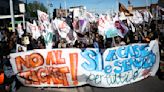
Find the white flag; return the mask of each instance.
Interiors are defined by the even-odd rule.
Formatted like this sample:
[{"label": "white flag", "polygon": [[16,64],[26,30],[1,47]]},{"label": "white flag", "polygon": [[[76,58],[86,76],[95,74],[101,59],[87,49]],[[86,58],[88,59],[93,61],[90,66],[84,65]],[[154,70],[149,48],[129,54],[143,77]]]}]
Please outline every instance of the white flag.
[{"label": "white flag", "polygon": [[91,22],[95,22],[96,20],[95,16],[91,13],[90,12],[86,12],[86,19]]},{"label": "white flag", "polygon": [[[52,45],[53,45],[52,41],[54,33],[53,32],[52,25],[50,23],[42,26],[48,26],[46,27],[45,28],[42,32],[43,38],[44,36],[44,40],[46,47],[46,49],[52,49]],[[46,23],[41,23],[44,24]]]},{"label": "white flag", "polygon": [[61,37],[62,38],[66,38],[68,33],[69,33],[70,29],[71,29],[66,22],[63,21],[59,19],[55,18],[55,20],[53,22],[55,30],[57,30],[59,34]]},{"label": "white flag", "polygon": [[[124,38],[124,37],[127,33],[129,29],[128,28],[124,23],[124,22],[121,21],[118,14],[117,12],[113,20],[115,24],[115,26],[119,31],[118,30],[118,35],[123,38]],[[124,17],[127,17],[123,15],[125,14],[123,14],[121,15]],[[123,18],[126,19],[128,18]]]},{"label": "white flag", "polygon": [[79,21],[79,30],[75,31],[82,34],[83,34],[89,30],[85,29],[87,28],[88,21],[86,19],[82,18],[80,18]]},{"label": "white flag", "polygon": [[100,35],[105,36],[105,31],[108,30],[108,24],[106,20],[105,19],[104,15],[100,15],[99,19],[98,20],[98,31]]},{"label": "white flag", "polygon": [[131,21],[136,24],[140,24],[144,22],[142,21],[144,21],[142,16],[140,12],[139,11],[135,11],[134,13],[133,11],[133,17]]},{"label": "white flag", "polygon": [[32,33],[32,37],[35,39],[38,39],[41,35],[40,31],[37,25],[35,20],[34,20],[32,25],[31,23],[28,25],[26,26],[29,26],[29,30],[30,29]]},{"label": "white flag", "polygon": [[45,12],[38,10],[37,11],[38,15],[38,19],[39,23],[44,23],[48,24],[49,22],[49,18],[48,14],[45,13]]},{"label": "white flag", "polygon": [[119,18],[121,21],[124,20],[128,19],[127,18],[124,13],[125,12],[121,12]]},{"label": "white flag", "polygon": [[31,24],[30,22],[26,22],[26,32],[28,33],[32,33],[30,28]]},{"label": "white flag", "polygon": [[113,22],[111,18],[109,17],[111,16],[107,16],[101,15],[98,21],[98,30],[99,34],[105,37],[109,38],[113,37],[118,36],[118,31],[115,26],[114,24],[114,20]]},{"label": "white flag", "polygon": [[135,33],[135,28],[132,22],[128,19],[127,20],[128,26],[130,26],[133,33],[134,31]]},{"label": "white flag", "polygon": [[128,28],[122,21],[115,21],[115,26],[119,31],[118,30],[118,35],[123,38],[124,38],[124,37],[127,33],[129,29]]},{"label": "white flag", "polygon": [[71,29],[67,23],[62,20],[56,18],[53,22],[53,25],[54,29],[58,31],[58,35],[59,34],[61,38],[65,38],[68,44],[69,43],[73,43],[74,45],[74,43],[77,39],[77,35],[75,31],[71,30]]},{"label": "white flag", "polygon": [[17,29],[18,35],[20,39],[24,33],[23,28],[22,30],[22,25],[20,24],[18,24]]},{"label": "white flag", "polygon": [[72,24],[73,26],[73,30],[77,32],[77,33],[84,34],[89,31],[88,28],[89,28],[88,21],[89,21],[85,15],[86,18],[80,17],[82,18],[75,18]]}]

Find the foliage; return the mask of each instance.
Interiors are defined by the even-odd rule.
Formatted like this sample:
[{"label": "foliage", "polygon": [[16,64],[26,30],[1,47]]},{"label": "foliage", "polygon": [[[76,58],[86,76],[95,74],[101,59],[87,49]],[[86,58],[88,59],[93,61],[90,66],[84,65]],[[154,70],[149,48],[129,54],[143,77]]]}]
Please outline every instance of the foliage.
[{"label": "foliage", "polygon": [[43,3],[40,3],[36,1],[35,1],[31,3],[28,3],[27,5],[27,9],[28,17],[33,17],[37,18],[37,10],[40,10],[44,12],[47,12],[47,8],[45,7]]}]

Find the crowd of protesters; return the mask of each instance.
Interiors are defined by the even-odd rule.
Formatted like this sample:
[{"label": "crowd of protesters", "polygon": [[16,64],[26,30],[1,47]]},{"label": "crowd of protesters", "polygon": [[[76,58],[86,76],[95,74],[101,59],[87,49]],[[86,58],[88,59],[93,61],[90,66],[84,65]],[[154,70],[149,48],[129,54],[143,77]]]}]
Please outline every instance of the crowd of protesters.
[{"label": "crowd of protesters", "polygon": [[[87,48],[97,48],[104,49],[119,46],[128,45],[134,43],[148,43],[152,40],[158,39],[159,43],[160,52],[161,52],[164,46],[163,47],[164,40],[163,42],[163,37],[164,37],[158,26],[157,24],[156,26],[156,21],[152,21],[150,24],[146,23],[143,25],[136,25],[135,24],[136,30],[134,33],[129,26],[129,31],[124,38],[119,37],[119,36],[112,38],[105,38],[104,40],[104,37],[98,34],[98,32],[97,23],[90,23],[90,31],[85,33],[86,34],[81,34],[77,33],[78,37],[78,38],[74,44],[70,43],[68,44],[64,38],[60,38],[59,36],[53,35],[53,39],[52,42],[53,44],[52,49],[57,48],[82,48],[80,49]],[[11,83],[15,80],[15,76],[13,76],[11,70],[13,69],[10,69],[11,67],[10,63],[9,58],[10,53],[15,53],[16,51],[16,45],[18,44],[25,45],[23,46],[27,47],[27,52],[28,50],[39,49],[46,49],[44,37],[42,36],[40,36],[37,40],[33,38],[31,34],[26,32],[26,30],[24,30],[24,33],[21,38],[18,36],[18,32],[9,32],[9,30],[4,28],[0,30],[0,65],[1,73],[5,68],[6,70],[4,71],[6,80],[5,78],[4,84],[0,89],[4,89],[8,90]],[[23,42],[24,40],[28,40],[29,42],[29,44],[24,44]],[[22,52],[24,50],[20,47],[18,50],[18,52]]]}]

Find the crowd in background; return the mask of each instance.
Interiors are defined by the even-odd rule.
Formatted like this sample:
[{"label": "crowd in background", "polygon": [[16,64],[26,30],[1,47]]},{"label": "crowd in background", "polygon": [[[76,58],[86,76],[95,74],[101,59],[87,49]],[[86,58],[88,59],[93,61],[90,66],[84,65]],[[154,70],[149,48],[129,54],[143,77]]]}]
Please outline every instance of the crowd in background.
[{"label": "crowd in background", "polygon": [[[160,52],[162,51],[164,43],[163,39],[164,37],[157,24],[156,25],[156,21],[151,21],[151,23],[150,24],[146,23],[143,25],[135,25],[137,31],[133,32],[132,31],[130,27],[129,26],[129,31],[124,38],[122,38],[119,36],[111,38],[105,38],[104,40],[104,37],[98,34],[98,32],[97,23],[90,23],[90,31],[85,33],[86,34],[78,34],[77,32],[78,38],[74,44],[66,42],[66,39],[60,37],[54,34],[53,37],[52,43],[53,43],[52,49],[59,48],[97,48],[104,49],[119,46],[128,45],[134,43],[148,43],[152,40],[157,39],[159,40],[159,44]],[[40,36],[37,40],[33,38],[32,39],[32,34],[26,32],[26,30],[24,30],[24,33],[21,38],[18,36],[18,32],[9,32],[9,30],[7,29],[1,29],[0,32],[1,39],[0,40],[0,69],[3,70],[5,69],[3,68],[10,68],[6,70],[12,70],[11,67],[7,67],[5,66],[10,66],[9,55],[11,53],[15,53],[16,51],[16,45],[19,44],[23,45],[26,47],[27,47],[27,52],[28,50],[39,49],[45,49],[45,41],[43,36]],[[5,75],[5,78],[7,78],[7,80],[5,80],[4,85],[10,85],[10,84],[14,79],[12,73],[8,73],[12,71],[7,71]],[[29,44],[24,45],[22,40],[26,40],[24,39],[29,40]],[[23,50],[22,48],[18,48],[18,52],[22,52]],[[7,86],[2,86],[5,87],[9,87]]]},{"label": "crowd in background", "polygon": [[[60,37],[59,35],[55,34],[53,35],[52,42],[53,43],[52,48],[99,48],[104,49],[118,46],[131,44],[134,43],[149,43],[150,41],[155,39],[158,38],[160,47],[163,47],[163,35],[158,26],[157,24],[157,27],[155,21],[152,21],[150,25],[150,27],[148,24],[142,25],[135,25],[137,30],[138,31],[132,32],[130,26],[127,34],[126,34],[124,38],[118,36],[111,38],[104,38],[102,35],[98,34],[98,28],[94,25],[98,25],[96,23],[92,23],[90,29],[90,31],[83,34],[77,33],[78,37],[78,38],[73,45],[73,43],[67,43],[66,39]],[[41,35],[38,39],[34,39],[32,36],[32,34],[26,32],[26,30],[24,30],[24,35],[23,33],[22,37],[19,37],[17,31],[15,32],[9,32],[8,29],[1,29],[0,34],[1,37],[0,42],[0,49],[1,47],[0,54],[1,58],[3,57],[1,56],[6,56],[10,54],[11,53],[15,53],[16,51],[16,45],[19,44],[23,45],[28,48],[27,49],[27,50],[40,49],[45,49],[45,41],[43,36]],[[25,40],[29,40],[29,44],[23,44],[24,39]],[[22,48],[19,48],[19,52],[21,52]]]}]

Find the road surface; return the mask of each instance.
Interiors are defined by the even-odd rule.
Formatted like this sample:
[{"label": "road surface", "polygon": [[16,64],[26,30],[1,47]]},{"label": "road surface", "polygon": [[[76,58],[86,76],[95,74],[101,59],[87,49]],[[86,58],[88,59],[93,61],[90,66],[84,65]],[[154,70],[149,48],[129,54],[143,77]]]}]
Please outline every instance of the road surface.
[{"label": "road surface", "polygon": [[47,88],[43,90],[43,89],[28,87],[21,87],[16,91],[19,92],[164,92],[164,80],[162,81],[163,80],[158,80],[160,79],[156,76],[154,77],[149,77],[145,79],[138,82],[126,85],[121,87],[111,88],[102,88],[92,87],[88,85],[82,86],[83,87],[67,88]]}]

